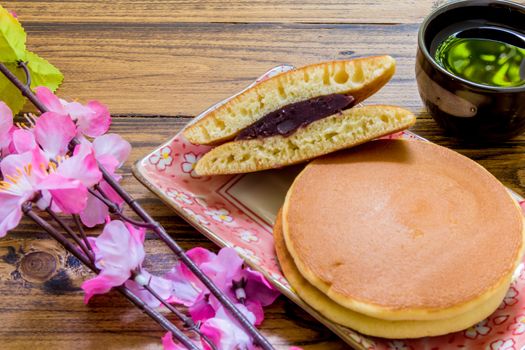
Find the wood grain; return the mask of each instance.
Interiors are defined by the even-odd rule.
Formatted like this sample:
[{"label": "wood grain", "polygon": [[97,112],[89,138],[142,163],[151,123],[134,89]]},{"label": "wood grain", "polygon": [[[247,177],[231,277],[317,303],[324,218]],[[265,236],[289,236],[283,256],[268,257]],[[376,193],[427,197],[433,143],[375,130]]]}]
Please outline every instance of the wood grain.
[{"label": "wood grain", "polygon": [[162,23],[206,22],[235,23],[279,23],[283,22],[292,23],[296,22],[303,23],[417,23],[434,8],[446,1],[443,0],[411,0],[400,2],[360,0],[294,0],[290,1],[276,0],[232,0],[228,1],[216,0],[201,1],[197,0],[175,1],[128,1],[120,0],[108,2],[103,0],[89,1],[53,1],[24,0],[20,1],[10,1],[6,6],[10,9],[14,9],[25,21],[48,22],[111,22]]},{"label": "wood grain", "polygon": [[341,59],[367,55],[392,54],[397,60],[397,73],[389,84],[369,101],[402,105],[416,110],[421,106],[415,83],[414,63],[418,25],[413,24],[385,26],[375,25],[281,24],[211,24],[207,23],[171,24],[139,24],[117,23],[108,24],[78,23],[33,23],[26,25],[29,37],[29,47],[61,68],[66,78],[60,92],[64,96],[81,100],[98,99],[108,104],[112,113],[124,115],[195,115],[209,106],[239,90],[265,71],[279,64],[287,63],[302,65],[327,60]]}]

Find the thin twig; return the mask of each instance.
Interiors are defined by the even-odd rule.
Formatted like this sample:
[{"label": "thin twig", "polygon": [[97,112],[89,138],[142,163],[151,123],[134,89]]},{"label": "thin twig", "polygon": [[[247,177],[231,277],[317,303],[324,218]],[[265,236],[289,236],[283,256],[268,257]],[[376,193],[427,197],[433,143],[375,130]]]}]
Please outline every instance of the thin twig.
[{"label": "thin twig", "polygon": [[141,286],[151,294],[163,305],[171,312],[175,314],[184,324],[186,328],[196,333],[205,341],[209,344],[212,350],[218,350],[215,344],[204,334],[200,330],[193,320],[185,315],[172,305],[160,296],[149,284]]},{"label": "thin twig", "polygon": [[94,259],[93,252],[88,250],[84,243],[68,225],[54,212],[48,207],[46,211],[66,232],[77,244],[82,250],[85,255],[92,261],[94,261]]},{"label": "thin twig", "polygon": [[[199,350],[199,348],[181,331],[161,314],[146,304],[126,287],[124,286],[115,288],[127,298],[136,306],[159,324],[163,328],[168,331],[182,344],[191,350]],[[32,210],[32,203],[28,202],[23,204],[22,209],[25,215],[31,219],[48,233],[53,238],[61,244],[64,248],[70,252],[86,266],[92,270],[93,272],[98,274],[100,271],[81,251],[64,236]]]},{"label": "thin twig", "polygon": [[90,242],[86,234],[79,217],[77,214],[73,214],[72,216],[74,220],[81,237],[87,248],[90,253],[89,257],[92,262],[96,261],[95,260],[94,252]]},{"label": "thin twig", "polygon": [[134,220],[128,217],[122,213],[122,209],[116,204],[112,201],[109,198],[101,188],[96,184],[93,189],[88,189],[89,193],[91,194],[101,201],[102,203],[106,205],[111,213],[117,216],[121,219],[135,226],[144,228],[151,229],[155,228],[151,224]]},{"label": "thin twig", "polygon": [[18,62],[18,67],[23,69],[26,77],[26,81],[25,86],[29,89],[30,89],[31,83],[31,76],[29,70],[27,66],[27,62],[21,60],[19,61]]},{"label": "thin twig", "polygon": [[9,80],[21,91],[22,95],[28,98],[31,102],[38,109],[43,113],[44,113],[49,111],[45,105],[41,102],[31,90],[31,89],[23,84],[4,64],[0,63],[0,72],[4,74],[8,80]]}]

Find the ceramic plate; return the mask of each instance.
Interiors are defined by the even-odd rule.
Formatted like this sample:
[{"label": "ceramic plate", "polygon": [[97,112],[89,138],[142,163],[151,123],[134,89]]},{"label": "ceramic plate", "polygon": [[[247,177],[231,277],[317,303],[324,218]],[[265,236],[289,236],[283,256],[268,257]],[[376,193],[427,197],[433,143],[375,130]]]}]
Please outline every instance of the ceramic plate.
[{"label": "ceramic plate", "polygon": [[[197,146],[189,143],[180,132],[134,165],[133,173],[140,181],[178,214],[198,230],[221,247],[227,246],[235,248],[251,267],[260,271],[285,295],[355,348],[377,350],[456,349],[520,350],[525,349],[525,298],[520,297],[525,288],[525,272],[522,263],[516,272],[514,281],[500,307],[487,319],[464,331],[443,336],[410,340],[388,340],[364,336],[352,330],[329,321],[307,305],[295,294],[280,271],[273,247],[272,227],[277,211],[282,204],[288,188],[301,167],[293,167],[244,175],[204,177],[197,176],[193,168],[198,159],[209,150],[209,146]],[[276,67],[263,75],[250,86],[279,73],[292,69],[292,66],[285,65]],[[393,138],[423,139],[411,132],[402,132],[388,137]],[[228,100],[225,100],[203,112],[196,119],[201,118]],[[523,199],[511,191],[514,198],[524,207]]]}]

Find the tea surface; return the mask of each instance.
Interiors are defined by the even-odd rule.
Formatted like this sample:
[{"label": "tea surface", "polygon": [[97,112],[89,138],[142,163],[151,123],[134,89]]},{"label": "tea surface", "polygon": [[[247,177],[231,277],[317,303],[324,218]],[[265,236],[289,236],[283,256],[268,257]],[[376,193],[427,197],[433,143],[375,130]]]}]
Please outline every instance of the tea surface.
[{"label": "tea surface", "polygon": [[455,75],[473,82],[481,84],[499,87],[510,87],[519,86],[525,84],[525,49],[503,42],[489,39],[469,38],[462,38],[452,35],[441,43],[436,50],[435,57],[436,61],[448,71]]}]

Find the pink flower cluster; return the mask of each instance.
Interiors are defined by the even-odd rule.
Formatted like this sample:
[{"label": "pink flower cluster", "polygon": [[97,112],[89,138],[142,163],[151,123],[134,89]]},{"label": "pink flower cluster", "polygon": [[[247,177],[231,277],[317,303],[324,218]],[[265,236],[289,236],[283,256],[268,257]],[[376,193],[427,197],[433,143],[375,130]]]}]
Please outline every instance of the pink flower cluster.
[{"label": "pink flower cluster", "polygon": [[[38,87],[35,94],[49,111],[38,117],[26,116],[27,124],[14,125],[12,113],[5,103],[0,102],[0,169],[1,173],[0,190],[0,237],[5,236],[7,232],[17,226],[22,216],[22,206],[27,202],[33,202],[42,210],[47,209],[66,214],[79,214],[83,223],[90,227],[104,223],[108,213],[108,207],[92,196],[87,189],[97,185],[107,190],[107,195],[118,204],[121,200],[103,180],[97,162],[101,164],[118,180],[118,176],[114,172],[123,164],[132,149],[129,143],[116,134],[105,134],[109,128],[111,119],[108,109],[99,103],[93,101],[85,105],[75,102],[68,102],[58,98],[46,87]],[[73,149],[69,149],[71,142],[75,137],[79,142]]]},{"label": "pink flower cluster", "polygon": [[[106,134],[112,121],[107,108],[96,101],[89,102],[85,105],[60,99],[45,87],[38,87],[35,94],[48,110],[39,116],[27,115],[25,124],[14,124],[12,112],[5,103],[0,102],[0,217],[0,238],[19,224],[26,204],[36,205],[40,209],[57,213],[78,215],[83,224],[89,227],[105,224],[101,234],[96,238],[87,238],[100,274],[82,283],[86,304],[94,295],[106,293],[115,287],[124,285],[151,307],[160,307],[163,302],[187,307],[193,320],[199,324],[199,330],[221,350],[254,349],[253,341],[202,283],[180,262],[162,276],[156,276],[143,269],[145,229],[136,227],[126,222],[111,219],[108,207],[99,197],[103,197],[119,206],[124,202],[103,178],[99,165],[103,166],[114,179],[120,181],[120,176],[115,174],[130,154],[131,145],[116,134]],[[188,255],[236,305],[254,325],[260,325],[264,318],[263,307],[272,303],[279,294],[260,273],[244,267],[242,260],[232,248],[224,248],[217,255],[200,247],[188,251]],[[169,333],[162,339],[166,349],[179,349]],[[210,349],[207,341],[202,341],[203,349]]]},{"label": "pink flower cluster", "polygon": [[[200,331],[210,339],[221,350],[254,349],[253,341],[202,283],[185,265],[179,262],[167,273],[162,276],[156,276],[146,271],[142,266],[145,255],[144,248],[144,230],[135,228],[120,221],[111,221],[106,225],[102,234],[95,239],[89,238],[94,249],[97,266],[101,271],[99,275],[83,283],[86,304],[93,295],[107,293],[111,288],[124,284],[151,307],[159,307],[162,303],[147,290],[146,285],[168,303],[187,306],[193,320],[200,323]],[[195,248],[188,251],[188,255],[212,280],[222,290],[235,302],[239,310],[255,325],[260,325],[264,318],[263,307],[272,303],[280,295],[259,272],[244,267],[242,260],[232,248],[223,248],[217,255],[203,248]],[[169,332],[163,339],[164,349],[183,349],[175,344]],[[202,340],[203,349],[209,349],[209,345]]]}]

